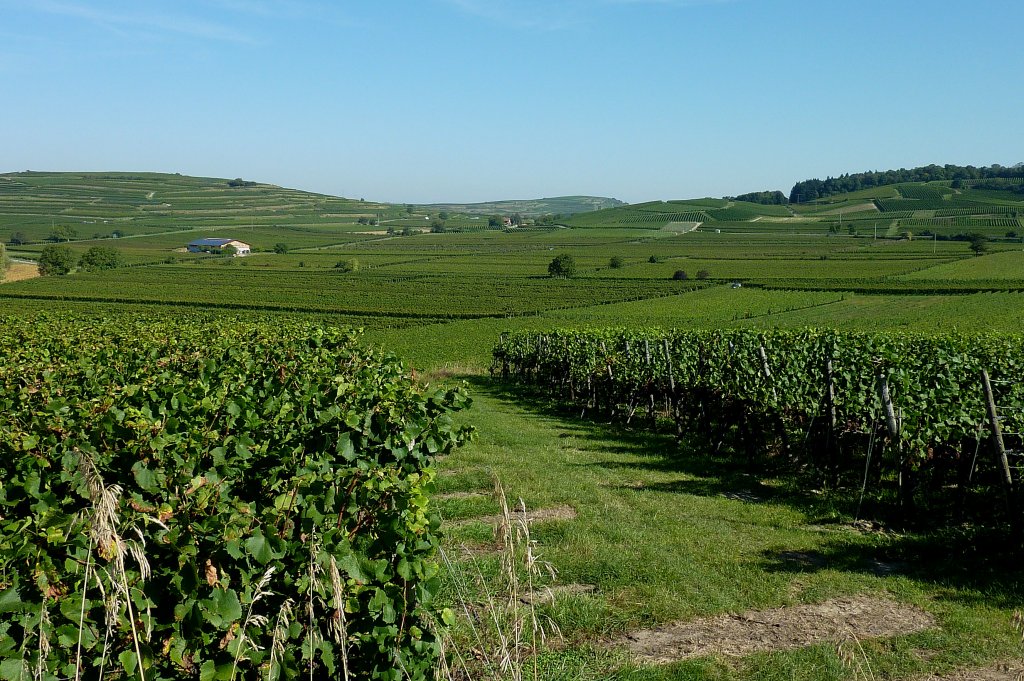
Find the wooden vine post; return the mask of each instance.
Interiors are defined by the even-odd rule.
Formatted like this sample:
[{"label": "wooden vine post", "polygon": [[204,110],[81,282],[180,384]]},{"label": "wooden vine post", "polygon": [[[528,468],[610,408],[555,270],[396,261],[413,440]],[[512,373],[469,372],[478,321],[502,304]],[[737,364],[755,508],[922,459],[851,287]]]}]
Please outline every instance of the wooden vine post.
[{"label": "wooden vine post", "polygon": [[1017,522],[1013,506],[1013,481],[1003,437],[1002,430],[989,375],[987,370],[982,369],[981,374],[983,391],[985,396],[989,424],[992,436],[993,447],[1002,469],[1002,476],[1004,489],[1006,496],[1007,509],[1016,526]]},{"label": "wooden vine post", "polygon": [[648,407],[650,420],[653,426],[656,422],[656,409],[654,393],[654,386],[652,364],[649,339],[644,338],[644,345],[645,361],[648,377],[647,393],[648,391]]},{"label": "wooden vine post", "polygon": [[673,361],[668,338],[663,338],[662,347],[666,364],[669,387],[668,393],[666,397],[668,404],[668,410],[672,417],[675,423],[677,440],[681,440],[683,433],[681,408],[678,397],[676,393],[676,387],[674,376]]},{"label": "wooden vine post", "polygon": [[898,504],[905,513],[911,510],[913,505],[912,492],[910,488],[911,479],[911,471],[908,460],[905,455],[901,433],[901,425],[894,408],[886,375],[881,369],[877,376],[878,391],[885,415],[887,430],[890,438],[897,443],[898,472]]},{"label": "wooden vine post", "polygon": [[836,440],[837,412],[835,396],[835,384],[832,357],[827,357],[825,364],[825,373],[826,389],[825,393],[828,424],[825,446],[825,468],[838,478],[838,471],[839,467],[836,455],[838,444]]}]

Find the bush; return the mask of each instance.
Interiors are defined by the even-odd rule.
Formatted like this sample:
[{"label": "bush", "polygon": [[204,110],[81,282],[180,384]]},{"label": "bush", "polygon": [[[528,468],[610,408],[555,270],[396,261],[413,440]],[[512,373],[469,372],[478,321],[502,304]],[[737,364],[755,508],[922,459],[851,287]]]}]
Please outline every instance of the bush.
[{"label": "bush", "polygon": [[66,275],[73,269],[77,261],[77,258],[74,252],[69,246],[63,245],[50,245],[43,248],[40,254],[39,261],[39,271],[41,276],[53,276]]},{"label": "bush", "polygon": [[92,246],[81,257],[79,261],[79,267],[83,270],[89,272],[113,269],[124,266],[124,262],[122,254],[116,249],[104,246]]},{"label": "bush", "polygon": [[289,251],[289,247],[286,243],[280,242],[275,244],[273,249],[275,254],[285,254]]},{"label": "bush", "polygon": [[651,255],[648,260],[649,263],[654,264],[655,264],[661,261],[660,260],[657,255]]},{"label": "bush", "polygon": [[697,279],[701,280],[705,280],[710,277],[710,273],[707,270],[703,269],[697,272]]},{"label": "bush", "polygon": [[358,259],[352,258],[339,261],[334,265],[334,269],[344,273],[358,271],[360,265]]},{"label": "bush", "polygon": [[609,267],[615,269],[622,268],[625,264],[624,259],[620,256],[615,255],[611,257],[609,261]]},{"label": "bush", "polygon": [[571,255],[563,253],[557,256],[549,263],[548,270],[549,276],[560,278],[570,278],[576,275],[576,265],[574,260]]},{"label": "bush", "polygon": [[687,272],[683,270],[678,270],[674,272],[672,279],[677,280],[687,280],[688,276]]}]

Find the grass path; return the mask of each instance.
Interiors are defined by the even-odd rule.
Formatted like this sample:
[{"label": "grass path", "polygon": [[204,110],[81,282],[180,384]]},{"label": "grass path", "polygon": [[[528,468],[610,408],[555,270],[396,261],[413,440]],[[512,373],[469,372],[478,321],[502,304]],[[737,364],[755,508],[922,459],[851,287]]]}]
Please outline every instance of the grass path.
[{"label": "grass path", "polygon": [[[487,495],[454,494],[489,491],[494,477],[500,480],[511,500],[522,498],[528,510],[571,506],[577,517],[535,523],[531,531],[540,552],[559,572],[556,584],[593,586],[593,592],[568,593],[542,609],[561,629],[563,640],[541,651],[542,679],[853,679],[858,666],[843,659],[836,642],[738,657],[711,656],[655,666],[634,662],[617,642],[628,632],[674,622],[761,609],[792,607],[848,597],[874,597],[921,609],[934,618],[939,627],[895,637],[858,641],[857,662],[870,664],[875,678],[907,679],[960,667],[1017,659],[1022,649],[1010,622],[1022,594],[1020,571],[985,556],[979,543],[963,544],[956,538],[860,531],[849,523],[841,504],[785,479],[747,471],[724,458],[712,457],[663,437],[561,415],[528,398],[473,377],[474,407],[462,417],[478,427],[478,439],[439,464],[438,503],[446,522],[449,548],[461,544],[480,548],[492,541],[492,527],[475,520],[498,513],[498,504]],[[476,558],[485,576],[497,574],[498,558],[485,553]],[[442,598],[453,598],[452,573]]]}]

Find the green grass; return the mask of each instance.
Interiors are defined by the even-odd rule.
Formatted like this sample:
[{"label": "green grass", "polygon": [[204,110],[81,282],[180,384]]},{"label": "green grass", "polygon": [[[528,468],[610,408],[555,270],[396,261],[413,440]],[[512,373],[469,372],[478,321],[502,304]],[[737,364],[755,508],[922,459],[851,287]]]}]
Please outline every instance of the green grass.
[{"label": "green grass", "polygon": [[[440,466],[439,492],[489,491],[491,477],[500,479],[510,499],[522,497],[528,510],[566,504],[576,510],[576,519],[535,525],[532,532],[539,554],[558,568],[558,583],[594,584],[594,594],[568,597],[541,610],[557,624],[565,639],[540,655],[541,678],[699,679],[784,679],[855,678],[842,663],[834,646],[823,645],[738,659],[707,658],[660,667],[635,666],[609,642],[630,630],[699,616],[822,601],[834,597],[870,594],[922,607],[936,617],[941,628],[894,639],[864,642],[864,652],[874,669],[894,678],[1016,656],[1022,651],[1009,619],[1021,597],[1020,566],[982,540],[973,545],[968,537],[865,533],[843,529],[847,514],[841,499],[811,493],[794,479],[759,470],[743,469],[694,445],[677,446],[672,439],[581,420],[553,412],[550,406],[474,378],[475,406],[466,416],[479,430],[476,442],[446,459]],[[439,502],[448,524],[449,546],[487,542],[491,530],[470,520],[498,512],[494,500],[482,497]],[[823,556],[818,567],[788,565],[779,555],[787,550]],[[497,558],[484,556],[476,560],[485,577],[499,573]],[[877,575],[871,567],[876,560],[907,566],[888,575]],[[449,573],[443,598],[454,601],[455,574]]]}]

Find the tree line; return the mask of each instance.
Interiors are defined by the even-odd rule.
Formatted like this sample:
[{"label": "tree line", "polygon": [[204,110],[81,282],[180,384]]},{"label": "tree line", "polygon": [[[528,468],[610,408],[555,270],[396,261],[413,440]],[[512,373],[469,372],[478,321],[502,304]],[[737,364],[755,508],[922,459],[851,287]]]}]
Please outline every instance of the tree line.
[{"label": "tree line", "polygon": [[789,196],[789,202],[802,203],[839,194],[888,185],[907,182],[983,180],[1003,178],[1017,178],[1024,174],[1024,163],[1008,167],[997,164],[984,167],[948,165],[939,166],[934,164],[917,168],[844,174],[837,177],[828,177],[824,180],[810,179],[798,182],[793,187]]}]

